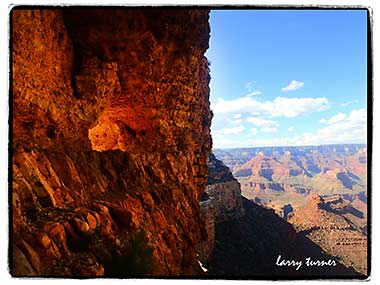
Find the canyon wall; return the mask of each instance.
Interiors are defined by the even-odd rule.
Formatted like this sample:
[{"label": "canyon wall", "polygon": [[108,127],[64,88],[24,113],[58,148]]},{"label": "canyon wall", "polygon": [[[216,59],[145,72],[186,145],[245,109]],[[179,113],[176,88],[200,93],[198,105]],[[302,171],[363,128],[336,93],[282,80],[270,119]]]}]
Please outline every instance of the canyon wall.
[{"label": "canyon wall", "polygon": [[198,251],[198,259],[203,263],[207,262],[212,256],[215,244],[215,217],[216,213],[215,208],[215,198],[211,197],[206,194],[205,196],[204,194],[200,203],[201,211],[201,215],[203,220],[205,224],[205,236],[198,246],[197,253]]},{"label": "canyon wall", "polygon": [[236,181],[230,181],[228,182],[219,183],[211,185],[207,185],[206,190],[207,194],[215,199],[215,222],[220,222],[238,219],[242,214],[241,197],[241,193],[240,184]]},{"label": "canyon wall", "polygon": [[202,217],[206,225],[205,229],[206,233],[206,238],[198,245],[198,254],[201,262],[207,262],[212,256],[215,245],[215,224],[227,221],[236,221],[243,216],[243,210],[242,206],[240,185],[233,176],[228,167],[227,167],[211,153],[208,160],[208,181],[205,192],[202,196],[202,201],[200,202],[202,213]]},{"label": "canyon wall", "polygon": [[15,8],[11,12],[12,76],[11,112],[12,120],[12,190],[11,273],[15,276],[104,276],[175,275],[197,274],[201,272],[196,258],[196,246],[201,239],[204,225],[200,211],[199,202],[207,180],[207,159],[211,146],[210,130],[211,114],[209,107],[209,69],[204,53],[208,47],[209,31],[208,10],[123,9],[56,9],[32,10]]},{"label": "canyon wall", "polygon": [[208,181],[205,192],[211,197],[215,198],[215,221],[220,222],[237,219],[243,214],[241,198],[241,191],[239,182],[234,178],[228,167],[224,165],[224,163],[216,158],[214,154],[210,154],[208,162]]}]

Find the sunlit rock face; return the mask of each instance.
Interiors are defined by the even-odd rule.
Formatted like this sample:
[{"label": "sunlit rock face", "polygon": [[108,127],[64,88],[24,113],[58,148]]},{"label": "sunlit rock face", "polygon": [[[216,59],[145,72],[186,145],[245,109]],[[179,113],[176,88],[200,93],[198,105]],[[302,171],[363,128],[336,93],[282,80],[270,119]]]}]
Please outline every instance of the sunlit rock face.
[{"label": "sunlit rock face", "polygon": [[[141,9],[19,10],[12,10],[12,105],[13,127],[12,241],[13,255],[12,274],[17,276],[30,275],[98,276],[121,275],[188,275],[200,273],[195,247],[199,242],[204,223],[200,217],[199,201],[207,180],[207,159],[211,146],[210,129],[211,115],[209,107],[209,70],[204,53],[208,47],[209,29],[207,10],[189,10]],[[130,244],[142,247],[147,259],[153,264],[149,269],[124,266],[121,273],[115,270],[124,258],[130,262]],[[138,238],[142,231],[145,237]]]},{"label": "sunlit rock face", "polygon": [[293,225],[298,232],[306,232],[308,237],[325,251],[334,256],[338,257],[340,262],[347,267],[351,267],[360,274],[367,274],[367,228],[358,226],[360,224],[355,224],[347,218],[355,216],[358,221],[366,211],[366,207],[357,209],[352,205],[359,206],[355,203],[351,204],[349,200],[339,195],[333,195],[323,198],[317,194],[312,194],[308,204],[295,210],[290,216],[289,222]]}]

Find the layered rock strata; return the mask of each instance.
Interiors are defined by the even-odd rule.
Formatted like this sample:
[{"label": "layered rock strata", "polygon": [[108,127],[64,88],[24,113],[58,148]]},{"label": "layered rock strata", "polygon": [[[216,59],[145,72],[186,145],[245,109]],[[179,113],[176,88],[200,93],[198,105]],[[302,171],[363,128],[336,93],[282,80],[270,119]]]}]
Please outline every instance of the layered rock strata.
[{"label": "layered rock strata", "polygon": [[212,256],[215,244],[215,224],[226,221],[237,221],[243,214],[240,185],[233,176],[229,169],[211,153],[208,160],[208,184],[206,187],[205,192],[200,203],[202,213],[202,217],[206,225],[206,239],[202,241],[198,247],[199,260],[206,263]]},{"label": "layered rock strata", "polygon": [[208,162],[208,181],[205,192],[211,197],[215,198],[215,221],[219,222],[238,219],[243,213],[241,198],[241,191],[239,182],[234,178],[228,167],[224,165],[224,163],[216,158],[214,154],[210,154]]},{"label": "layered rock strata", "polygon": [[202,199],[200,203],[202,218],[204,220],[205,226],[204,231],[205,229],[205,237],[202,241],[198,246],[198,256],[199,260],[203,263],[207,262],[211,257],[214,249],[215,243],[215,198],[211,197],[206,194]]},{"label": "layered rock strata", "polygon": [[[210,129],[211,115],[209,107],[209,70],[204,53],[208,47],[209,29],[207,10],[123,9],[31,9],[16,9],[11,13],[12,67],[12,238],[11,242],[12,254],[11,272],[15,276],[104,276],[173,275],[199,274],[200,270],[197,261],[195,248],[201,238],[201,229],[204,225],[200,215],[199,201],[207,180],[207,158],[211,146]],[[150,262],[138,263],[141,256]]]},{"label": "layered rock strata", "polygon": [[231,181],[227,182],[219,183],[211,185],[207,185],[206,189],[206,193],[214,199],[215,211],[215,222],[219,222],[238,219],[242,214],[241,199],[241,195],[240,184],[236,181]]},{"label": "layered rock strata", "polygon": [[354,223],[352,217],[363,218],[363,213],[350,205],[349,202],[344,200],[337,195],[324,198],[314,193],[306,206],[297,209],[289,216],[289,222],[294,225],[295,229],[300,233],[305,235],[316,244],[320,246],[324,251],[338,258],[342,264],[349,268],[354,268],[354,270],[364,275],[367,274],[367,240],[366,231]]}]

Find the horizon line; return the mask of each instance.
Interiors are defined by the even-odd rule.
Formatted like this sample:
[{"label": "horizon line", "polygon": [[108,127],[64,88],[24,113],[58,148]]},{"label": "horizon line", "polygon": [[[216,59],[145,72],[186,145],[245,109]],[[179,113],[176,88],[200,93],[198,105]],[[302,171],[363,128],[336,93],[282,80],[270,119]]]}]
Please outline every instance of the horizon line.
[{"label": "horizon line", "polygon": [[274,148],[297,147],[311,147],[330,146],[349,145],[361,145],[366,146],[369,144],[365,143],[338,143],[334,144],[328,144],[310,145],[287,145],[269,146],[251,146],[233,147],[228,147],[224,148],[216,147],[212,147],[212,150],[218,149],[222,150],[231,149],[235,149],[254,148]]}]

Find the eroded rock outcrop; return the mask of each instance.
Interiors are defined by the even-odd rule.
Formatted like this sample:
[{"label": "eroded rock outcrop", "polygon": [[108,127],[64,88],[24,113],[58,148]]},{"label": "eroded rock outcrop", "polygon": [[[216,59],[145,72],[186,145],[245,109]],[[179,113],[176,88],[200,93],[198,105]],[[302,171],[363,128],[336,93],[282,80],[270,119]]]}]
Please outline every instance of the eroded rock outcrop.
[{"label": "eroded rock outcrop", "polygon": [[198,255],[199,260],[203,263],[207,262],[211,257],[214,249],[215,243],[215,213],[216,215],[215,206],[215,198],[208,195],[204,193],[200,202],[201,212],[202,218],[205,224],[204,233],[205,231],[204,237],[200,244],[199,244],[197,249]]},{"label": "eroded rock outcrop", "polygon": [[366,231],[354,222],[363,218],[363,212],[355,208],[346,200],[339,195],[334,195],[322,197],[314,193],[310,198],[309,203],[303,207],[296,209],[290,216],[289,221],[295,228],[299,232],[305,235],[316,244],[320,246],[325,252],[337,257],[344,266],[353,268],[358,272],[364,275],[367,274],[367,242]]},{"label": "eroded rock outcrop", "polygon": [[205,229],[206,237],[198,246],[199,261],[206,262],[211,258],[215,243],[215,224],[226,221],[237,221],[243,214],[240,185],[233,176],[228,167],[227,167],[211,153],[208,160],[208,182],[200,204],[202,212],[202,217],[206,225]]},{"label": "eroded rock outcrop", "polygon": [[[226,166],[210,154],[209,164],[209,184],[203,197],[204,202],[201,202],[203,216],[210,226],[207,230],[208,239],[200,244],[199,257],[203,267],[207,269],[209,276],[298,276],[336,276],[355,277],[365,273],[345,260],[341,262],[340,258],[346,259],[349,254],[343,255],[340,247],[340,255],[333,251],[326,251],[328,246],[335,247],[341,243],[353,242],[360,245],[360,250],[364,251],[363,240],[356,236],[357,239],[353,238],[351,227],[344,219],[322,210],[327,200],[335,206],[345,209],[345,205],[338,196],[329,200],[318,195],[313,195],[305,210],[294,213],[292,205],[286,204],[281,208],[282,218],[277,215],[274,209],[264,207],[252,201],[240,196],[240,186],[237,191],[229,185],[235,182],[239,186]],[[342,228],[347,234],[352,235],[346,240],[339,240],[338,243],[321,242],[323,235],[313,235],[316,225],[326,224],[331,234]],[[300,213],[306,221],[304,230],[295,229],[292,224],[284,219],[293,218]],[[277,263],[279,258],[300,261],[304,264],[297,269],[291,266],[283,266]],[[309,259],[316,263],[331,262],[334,266],[318,266],[310,267],[304,263]],[[215,222],[211,224],[212,216],[215,216]],[[213,191],[209,191],[209,186],[214,186]],[[362,253],[359,260],[365,260]],[[219,210],[219,221],[217,218]],[[311,231],[311,236],[307,234]]]},{"label": "eroded rock outcrop", "polygon": [[[13,9],[12,14],[12,100],[13,134],[12,237],[13,258],[12,275],[38,275],[93,276],[158,274],[165,275],[196,274],[200,273],[195,248],[201,237],[200,230],[204,225],[200,217],[199,201],[207,180],[207,159],[211,144],[209,129],[211,118],[208,96],[209,70],[204,53],[208,47],[209,31],[208,10],[118,9],[64,10],[60,9],[28,10]],[[146,257],[143,263],[138,263],[133,247]],[[147,263],[152,262],[151,268],[141,268]]]},{"label": "eroded rock outcrop", "polygon": [[208,162],[208,181],[205,192],[211,197],[215,198],[215,221],[220,222],[230,220],[235,220],[239,218],[242,214],[241,193],[240,185],[238,181],[234,178],[228,167],[225,166],[222,161],[218,160],[214,155],[215,154],[210,154]]},{"label": "eroded rock outcrop", "polygon": [[[323,252],[319,246],[306,236],[296,232],[290,224],[276,214],[270,209],[265,208],[243,197],[242,202],[244,210],[244,216],[238,221],[229,221],[217,223],[215,228],[216,242],[213,253],[212,259],[205,263],[209,276],[224,276],[240,276],[257,278],[259,276],[266,277],[271,276],[280,278],[286,276],[304,278],[308,276],[319,276],[325,278],[329,276],[352,278],[359,276],[357,272],[342,265],[340,261],[336,258]],[[336,266],[319,266],[309,267],[305,265],[306,259],[311,257],[314,260],[335,260]],[[278,266],[276,263],[280,254],[283,259],[291,260],[302,261],[303,265],[297,271],[295,266]]]}]

